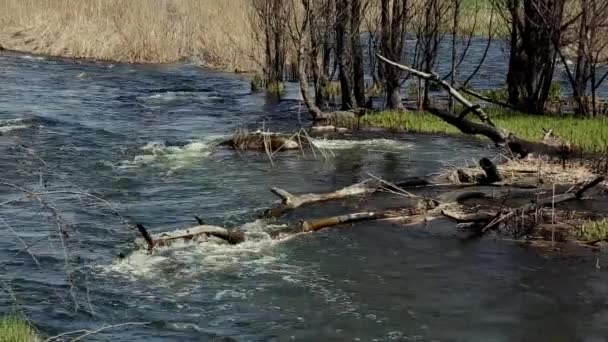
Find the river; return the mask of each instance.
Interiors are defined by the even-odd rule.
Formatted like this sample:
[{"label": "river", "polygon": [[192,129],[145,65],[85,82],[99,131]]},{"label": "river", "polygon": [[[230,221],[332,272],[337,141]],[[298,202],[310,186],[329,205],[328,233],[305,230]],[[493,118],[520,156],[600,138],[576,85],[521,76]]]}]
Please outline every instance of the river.
[{"label": "river", "polygon": [[[207,70],[191,65],[138,66],[53,59],[8,53],[0,55],[0,182],[44,192],[42,204],[27,200],[0,206],[0,314],[23,310],[46,335],[128,322],[150,323],[108,329],[85,339],[93,341],[290,341],[605,341],[608,334],[608,275],[601,268],[606,257],[589,253],[549,253],[491,239],[468,241],[450,222],[440,221],[413,228],[371,223],[272,241],[267,233],[284,222],[255,221],[256,214],[276,201],[269,189],[274,185],[295,192],[329,191],[367,177],[368,173],[391,179],[428,174],[493,153],[491,146],[449,137],[405,134],[388,134],[335,141],[316,140],[321,150],[278,154],[271,165],[266,154],[228,151],[213,145],[240,127],[294,131],[307,120],[294,90],[280,103],[262,94],[251,94],[247,77]],[[106,200],[130,223],[140,222],[156,233],[195,224],[193,214],[203,217],[208,223],[231,227],[244,225],[249,241],[235,247],[219,243],[178,244],[149,256],[133,243],[137,233],[101,201],[74,192],[89,193]],[[338,210],[352,211],[367,204],[356,201],[309,208],[288,218],[295,219],[301,214],[316,217]],[[0,188],[2,202],[20,196],[22,192],[5,185]],[[27,243],[34,258],[23,250]],[[117,254],[124,253],[127,258],[117,261]]]}]

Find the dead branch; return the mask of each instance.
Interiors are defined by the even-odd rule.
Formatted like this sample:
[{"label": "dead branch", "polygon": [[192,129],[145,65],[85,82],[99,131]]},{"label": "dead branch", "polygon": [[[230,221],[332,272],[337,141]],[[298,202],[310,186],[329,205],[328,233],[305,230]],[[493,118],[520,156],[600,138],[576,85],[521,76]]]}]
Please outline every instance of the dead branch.
[{"label": "dead branch", "polygon": [[[435,108],[427,108],[429,112],[437,116],[452,125],[456,127],[464,133],[472,135],[482,135],[492,140],[495,144],[500,146],[507,145],[511,151],[524,157],[531,153],[537,153],[547,155],[565,155],[563,148],[542,143],[534,142],[518,138],[513,134],[503,129],[495,127],[495,126],[484,111],[479,107],[474,105],[446,82],[441,80],[436,74],[425,73],[389,60],[377,53],[377,57],[383,62],[409,72],[418,77],[432,81],[438,84],[444,88],[457,100],[467,108],[466,111],[473,112],[481,118],[481,123],[468,120],[464,115],[459,116],[448,111]],[[566,154],[571,154],[574,152],[571,148]]]},{"label": "dead branch", "polygon": [[406,71],[420,78],[436,83],[442,87],[454,98],[477,115],[483,122],[492,127],[496,127],[495,126],[486,113],[479,107],[474,106],[470,101],[463,96],[447,82],[441,79],[437,74],[425,73],[389,60],[377,53],[378,58],[385,63]]}]

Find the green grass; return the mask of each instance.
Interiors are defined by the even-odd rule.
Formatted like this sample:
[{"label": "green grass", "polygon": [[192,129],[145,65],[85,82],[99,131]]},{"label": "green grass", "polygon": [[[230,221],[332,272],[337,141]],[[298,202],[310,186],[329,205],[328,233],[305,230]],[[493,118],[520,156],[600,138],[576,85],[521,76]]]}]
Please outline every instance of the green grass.
[{"label": "green grass", "polygon": [[608,239],[608,219],[601,219],[603,220],[589,222],[583,225],[581,232],[581,236],[582,240],[587,241],[594,241]]},{"label": "green grass", "polygon": [[[608,118],[593,118],[583,119],[570,116],[539,116],[508,112],[496,109],[486,109],[495,124],[512,132],[518,137],[529,140],[539,141],[544,137],[543,129],[552,129],[554,133],[578,147],[588,152],[604,153],[608,152]],[[386,128],[393,130],[401,130],[414,132],[458,135],[462,134],[458,129],[429,113],[397,112],[384,112],[367,114],[361,121],[361,126]],[[472,119],[473,115],[468,117]]]},{"label": "green grass", "polygon": [[0,342],[32,342],[41,341],[37,333],[33,327],[29,325],[26,321],[21,318],[14,316],[6,316],[4,317],[0,317]]}]

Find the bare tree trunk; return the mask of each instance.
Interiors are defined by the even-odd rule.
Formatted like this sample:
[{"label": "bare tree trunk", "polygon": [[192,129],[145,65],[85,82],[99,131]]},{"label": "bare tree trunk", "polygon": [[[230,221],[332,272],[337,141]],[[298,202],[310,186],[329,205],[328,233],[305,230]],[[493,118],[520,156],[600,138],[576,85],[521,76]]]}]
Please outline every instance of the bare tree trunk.
[{"label": "bare tree trunk", "polygon": [[361,36],[360,29],[362,22],[362,10],[363,12],[362,0],[352,0],[351,31],[351,41],[353,61],[353,78],[354,94],[357,106],[361,108],[365,106],[366,101],[365,96],[365,90],[363,52],[361,45]]},{"label": "bare tree trunk", "polygon": [[509,70],[507,78],[509,97],[509,103],[526,112],[542,114],[548,99],[555,68],[555,58],[557,54],[556,48],[553,42],[560,41],[563,31],[562,24],[565,0],[545,0],[533,1],[507,0],[497,0],[510,24],[510,55]]},{"label": "bare tree trunk", "polygon": [[342,110],[348,110],[354,108],[356,102],[353,96],[352,73],[352,52],[348,45],[351,29],[350,31],[351,19],[351,5],[350,0],[336,0],[336,51],[339,68],[339,76],[341,88]]},{"label": "bare tree trunk", "polygon": [[[408,4],[408,0],[381,0],[381,52],[391,60],[401,60],[403,49],[403,41],[410,16]],[[386,107],[390,109],[403,110],[404,108],[401,97],[400,81],[401,73],[399,69],[390,65],[381,65],[383,78],[385,83],[387,98],[387,103]]]},{"label": "bare tree trunk", "polygon": [[[459,25],[460,10],[461,2],[463,0],[452,0],[453,12],[452,40],[451,61],[450,84],[453,88],[455,86],[456,72],[456,57],[457,51],[456,42]],[[452,96],[450,96],[448,106],[451,112],[454,108],[454,102]]]}]

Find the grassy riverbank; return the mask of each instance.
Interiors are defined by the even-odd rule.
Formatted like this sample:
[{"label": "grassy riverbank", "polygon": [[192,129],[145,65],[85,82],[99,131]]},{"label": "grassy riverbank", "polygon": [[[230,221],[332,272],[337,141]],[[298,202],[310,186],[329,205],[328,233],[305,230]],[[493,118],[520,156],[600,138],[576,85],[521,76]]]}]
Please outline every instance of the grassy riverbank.
[{"label": "grassy riverbank", "polygon": [[[559,136],[589,152],[608,153],[608,118],[597,118],[583,119],[566,116],[538,116],[507,112],[500,110],[487,110],[497,126],[502,127],[511,131],[518,136],[530,140],[541,140],[543,136],[543,129],[552,129]],[[429,113],[397,112],[387,111],[366,115],[361,122],[362,126],[383,128],[416,132],[448,134],[458,135],[462,134],[458,129]]]},{"label": "grassy riverbank", "polygon": [[41,341],[35,330],[25,321],[23,319],[12,316],[7,316],[5,317],[0,317],[0,341],[5,342],[34,342]]}]

